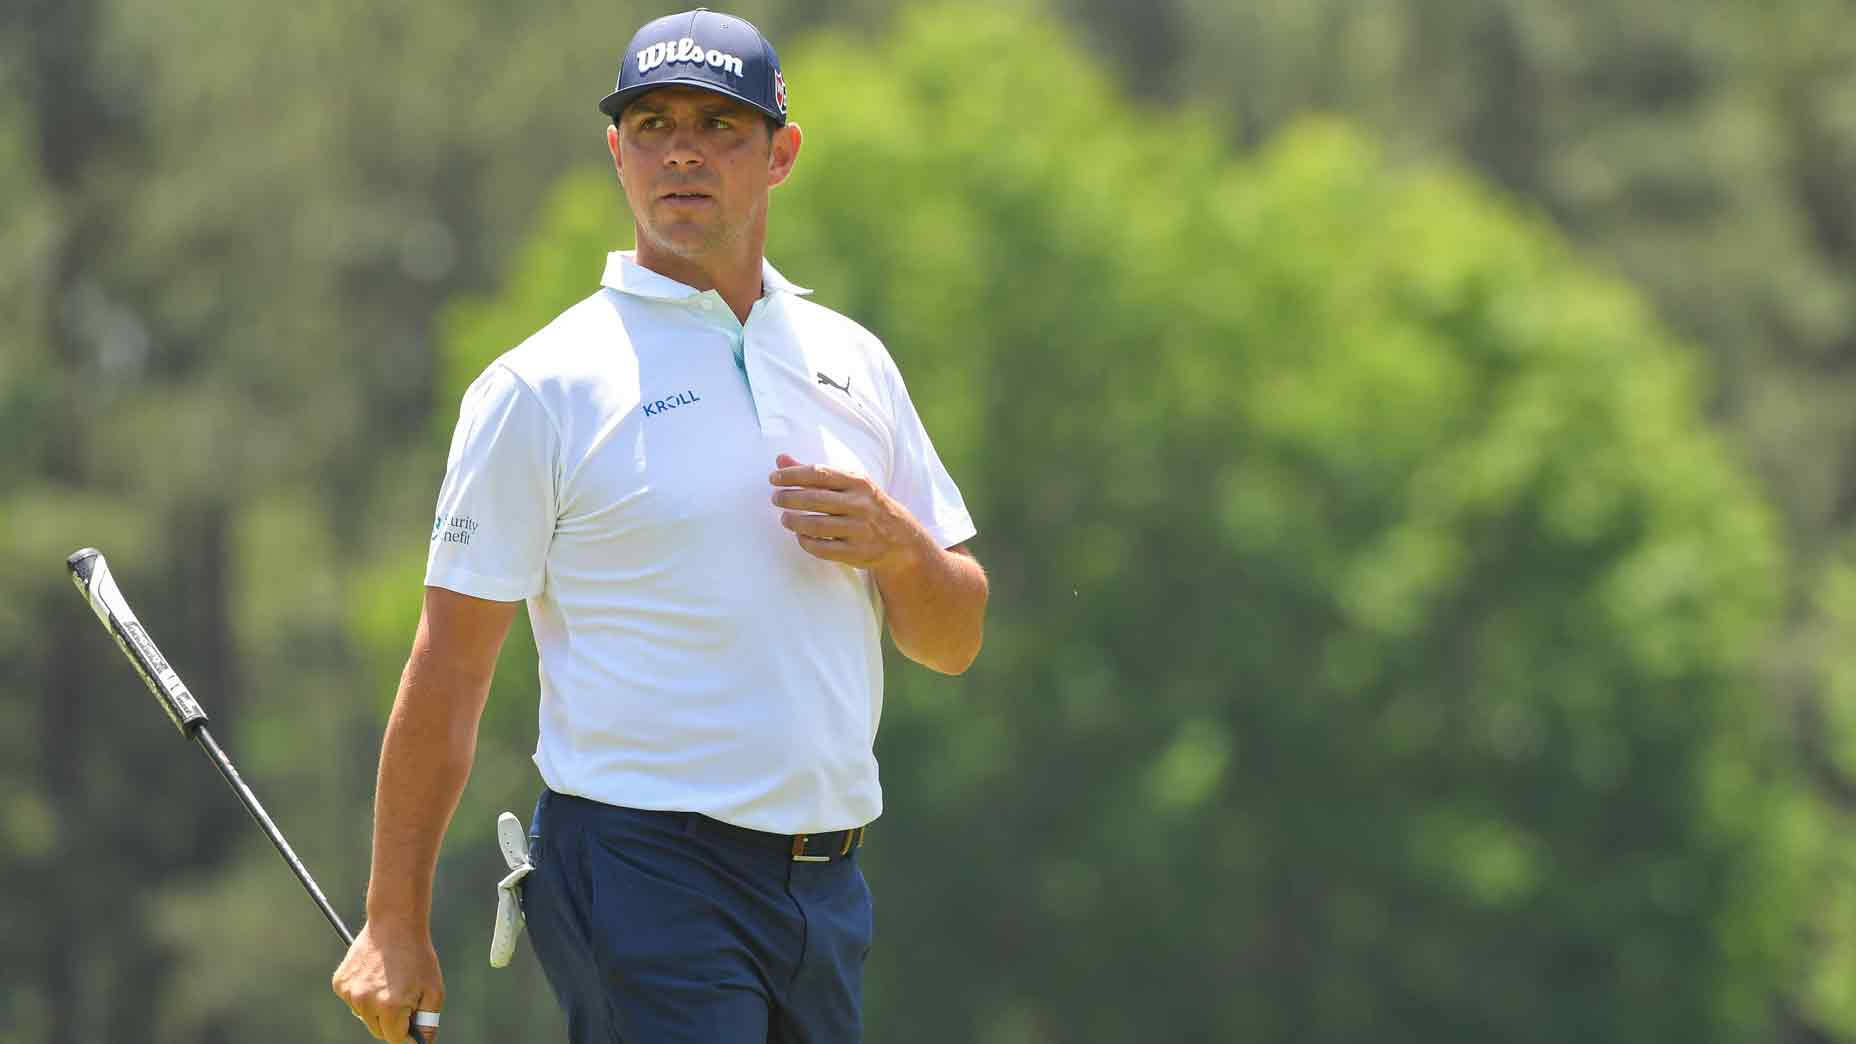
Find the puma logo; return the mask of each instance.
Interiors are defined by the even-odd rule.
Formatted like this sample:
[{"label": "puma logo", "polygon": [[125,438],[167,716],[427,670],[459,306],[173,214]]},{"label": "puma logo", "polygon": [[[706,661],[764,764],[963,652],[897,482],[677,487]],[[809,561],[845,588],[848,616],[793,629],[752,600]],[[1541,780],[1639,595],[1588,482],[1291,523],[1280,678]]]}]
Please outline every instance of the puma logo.
[{"label": "puma logo", "polygon": [[848,396],[850,393],[849,385],[851,377],[847,376],[843,384],[834,381],[822,372],[816,372],[816,375],[818,383],[830,386],[838,389],[843,392]]}]

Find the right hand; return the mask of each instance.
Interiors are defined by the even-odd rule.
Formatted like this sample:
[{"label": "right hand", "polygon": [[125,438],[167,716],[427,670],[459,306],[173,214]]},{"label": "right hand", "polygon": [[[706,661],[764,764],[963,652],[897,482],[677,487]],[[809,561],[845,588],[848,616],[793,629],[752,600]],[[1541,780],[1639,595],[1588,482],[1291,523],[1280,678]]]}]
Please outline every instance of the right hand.
[{"label": "right hand", "polygon": [[[365,925],[332,977],[332,988],[377,1039],[402,1044],[408,1039],[411,1016],[415,1010],[442,1011],[444,999],[442,972],[428,931],[382,929],[371,921]],[[430,1030],[426,1040],[436,1040],[436,1030]]]}]

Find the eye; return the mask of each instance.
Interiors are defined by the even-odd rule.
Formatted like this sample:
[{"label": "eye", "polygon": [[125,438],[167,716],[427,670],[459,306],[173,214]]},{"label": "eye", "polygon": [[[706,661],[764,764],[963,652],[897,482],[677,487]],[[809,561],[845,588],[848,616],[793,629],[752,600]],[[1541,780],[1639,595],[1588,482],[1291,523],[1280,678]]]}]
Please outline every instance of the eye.
[{"label": "eye", "polygon": [[719,116],[713,116],[708,118],[707,122],[711,129],[725,130],[730,128],[732,124],[728,118]]},{"label": "eye", "polygon": [[662,116],[654,115],[646,117],[638,123],[637,128],[642,131],[658,129],[663,126],[665,122]]}]

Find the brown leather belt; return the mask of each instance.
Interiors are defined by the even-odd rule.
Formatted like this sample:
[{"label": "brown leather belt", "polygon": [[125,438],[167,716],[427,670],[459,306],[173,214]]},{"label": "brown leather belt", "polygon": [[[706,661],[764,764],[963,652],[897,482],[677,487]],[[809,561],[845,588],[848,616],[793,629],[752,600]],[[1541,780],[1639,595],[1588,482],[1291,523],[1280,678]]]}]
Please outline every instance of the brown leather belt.
[{"label": "brown leather belt", "polygon": [[823,833],[790,835],[765,832],[730,824],[705,816],[692,814],[690,820],[692,827],[706,833],[761,848],[784,852],[795,862],[828,862],[848,856],[863,845],[867,826]]}]

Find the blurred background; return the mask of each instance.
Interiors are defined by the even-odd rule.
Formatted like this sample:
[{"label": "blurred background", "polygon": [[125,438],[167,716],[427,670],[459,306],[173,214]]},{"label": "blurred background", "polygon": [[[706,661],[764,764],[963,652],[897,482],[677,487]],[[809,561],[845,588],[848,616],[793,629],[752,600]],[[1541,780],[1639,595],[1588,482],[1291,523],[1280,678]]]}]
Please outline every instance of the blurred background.
[{"label": "blurred background", "polygon": [[[963,678],[937,678],[893,655],[881,741],[889,805],[865,852],[879,910],[867,1009],[872,1042],[1503,1041],[1856,1042],[1856,110],[1856,5],[1846,0],[1058,0],[980,4],[741,1],[781,48],[806,153],[775,199],[770,258],[886,339],[978,521],[994,587],[986,652]],[[70,587],[62,559],[84,544],[104,548],[141,618],[215,718],[216,732],[343,913],[359,924],[377,742],[416,619],[431,510],[461,389],[488,361],[596,287],[605,251],[631,244],[595,110],[633,28],[669,8],[627,2],[6,0],[0,7],[0,759],[0,1042],[340,1042],[363,1037],[326,985],[341,948],[220,780],[172,731]],[[509,971],[487,969],[497,810],[533,806],[534,654],[522,622],[503,657],[472,781],[441,859],[437,918],[451,1044],[563,1039],[527,943]]]}]

